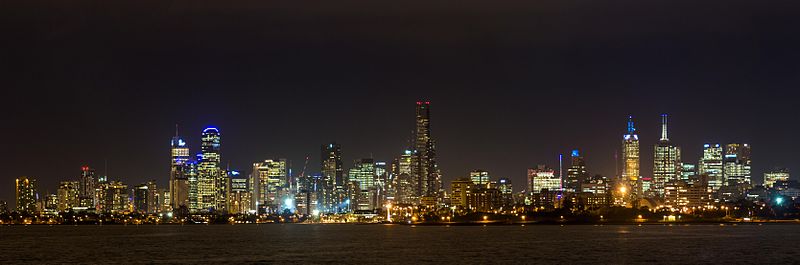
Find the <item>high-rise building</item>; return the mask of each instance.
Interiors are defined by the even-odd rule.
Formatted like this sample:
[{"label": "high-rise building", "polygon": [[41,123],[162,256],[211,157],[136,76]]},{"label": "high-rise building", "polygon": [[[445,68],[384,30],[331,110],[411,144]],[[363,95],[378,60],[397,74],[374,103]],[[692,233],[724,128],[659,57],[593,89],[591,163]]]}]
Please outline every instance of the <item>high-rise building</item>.
[{"label": "high-rise building", "polygon": [[286,159],[271,159],[261,162],[257,162],[253,164],[253,169],[251,177],[251,185],[253,193],[252,198],[252,208],[260,213],[274,213],[279,211],[282,203],[289,191],[287,183],[288,177],[287,163]]},{"label": "high-rise building", "polygon": [[532,168],[528,169],[527,173],[528,185],[529,194],[539,194],[545,190],[549,192],[558,191],[561,189],[562,185],[561,180],[558,175],[555,174],[555,170],[551,169],[544,165],[538,165],[537,168]]},{"label": "high-rise building", "polygon": [[342,159],[341,146],[334,142],[321,146],[321,170],[323,179],[323,183],[321,191],[323,207],[320,207],[328,211],[335,211],[336,206],[344,202],[346,193],[345,187],[347,187],[342,164]]},{"label": "high-rise building", "polygon": [[146,212],[149,213],[158,213],[160,209],[160,205],[158,199],[158,188],[156,184],[155,180],[151,180],[146,183],[146,184],[148,188],[148,191],[146,199],[147,201],[147,207]]},{"label": "high-rise building", "polygon": [[587,172],[585,164],[584,159],[580,154],[579,150],[576,149],[571,151],[571,163],[567,171],[567,176],[565,182],[565,189],[570,192],[579,192],[581,183],[585,182]]},{"label": "high-rise building", "polygon": [[681,149],[670,142],[668,137],[667,124],[667,117],[666,113],[661,115],[662,120],[661,137],[654,148],[653,188],[652,189],[656,196],[661,197],[664,195],[664,187],[667,182],[678,179],[682,168],[681,165]]},{"label": "high-rise building", "polygon": [[36,206],[38,198],[38,195],[36,191],[36,180],[23,176],[15,180],[16,202],[16,211],[19,212],[36,213],[38,209]]},{"label": "high-rise building", "polygon": [[751,184],[751,169],[750,144],[731,143],[726,145],[725,152],[723,173],[724,177],[724,181],[723,185],[727,185],[734,186],[743,184],[747,185]]},{"label": "high-rise building", "polygon": [[395,202],[402,204],[413,204],[419,202],[419,197],[417,191],[418,183],[412,172],[413,163],[415,154],[413,150],[405,150],[401,155],[401,156],[394,161],[392,169],[394,177],[393,180]]},{"label": "high-rise building", "polygon": [[693,182],[692,178],[693,179],[697,174],[697,165],[695,164],[685,163],[681,162],[680,180],[681,180],[688,183],[688,184],[692,184]]},{"label": "high-rise building", "polygon": [[352,193],[358,193],[357,200],[350,200],[354,205],[354,210],[363,211],[371,211],[377,208],[376,201],[376,179],[375,164],[373,159],[361,159],[354,161],[354,166],[350,169],[348,174],[349,180],[356,183],[357,190],[352,191]]},{"label": "high-rise building", "polygon": [[773,188],[778,181],[788,182],[790,175],[789,170],[785,168],[778,168],[764,173],[764,187],[770,189],[768,188]]},{"label": "high-rise building", "polygon": [[513,194],[513,186],[509,178],[499,178],[497,182],[497,189],[500,191],[501,197],[502,206],[506,207],[507,206],[512,206],[514,205]]},{"label": "high-rise building", "polygon": [[223,212],[225,211],[227,178],[222,172],[220,163],[221,159],[221,135],[219,129],[212,127],[203,129],[201,141],[201,158],[198,164],[197,196],[198,206],[201,210],[217,210]]},{"label": "high-rise building", "polygon": [[251,192],[249,187],[247,178],[243,178],[238,171],[228,171],[229,177],[231,183],[230,196],[229,213],[236,214],[241,214],[250,212],[251,208]]},{"label": "high-rise building", "polygon": [[95,201],[95,196],[97,185],[98,180],[95,174],[95,170],[86,165],[81,168],[81,174],[79,178],[79,196],[80,206],[87,207],[94,207]]},{"label": "high-rise building", "polygon": [[627,126],[627,133],[623,135],[622,150],[623,168],[622,177],[630,188],[627,196],[629,196],[631,201],[634,201],[641,197],[642,194],[640,168],[640,156],[639,139],[634,124],[633,117],[629,115]]},{"label": "high-rise building", "polygon": [[490,176],[489,172],[484,170],[477,169],[472,171],[469,174],[471,180],[475,185],[488,187],[488,185],[490,181]]},{"label": "high-rise building", "polygon": [[710,145],[712,144],[704,144],[703,155],[698,164],[698,174],[707,176],[707,184],[715,193],[721,186],[722,188],[724,182],[723,169],[723,148],[718,144]]},{"label": "high-rise building", "polygon": [[80,181],[62,181],[59,185],[57,192],[58,200],[58,206],[57,208],[59,212],[64,212],[69,210],[75,207],[79,207],[79,197]]},{"label": "high-rise building", "polygon": [[149,186],[145,183],[134,186],[133,192],[133,203],[134,211],[141,213],[147,213],[148,211],[149,203],[148,199],[150,193]]},{"label": "high-rise building", "polygon": [[430,114],[430,102],[422,102],[420,101],[416,103],[416,126],[414,138],[414,155],[412,165],[412,175],[418,179],[417,184],[417,196],[433,197],[436,198],[440,197],[442,189],[440,173],[436,161],[435,142],[431,137]]},{"label": "high-rise building", "polygon": [[468,208],[468,195],[474,187],[475,185],[471,179],[467,178],[462,178],[455,180],[451,181],[450,196],[451,205],[459,209],[464,209]]},{"label": "high-rise building", "polygon": [[181,207],[190,207],[190,186],[189,177],[187,173],[190,156],[190,152],[188,144],[183,138],[179,136],[176,128],[176,135],[172,138],[170,143],[171,147],[171,159],[170,180],[169,185],[170,189],[171,207],[176,210]]}]

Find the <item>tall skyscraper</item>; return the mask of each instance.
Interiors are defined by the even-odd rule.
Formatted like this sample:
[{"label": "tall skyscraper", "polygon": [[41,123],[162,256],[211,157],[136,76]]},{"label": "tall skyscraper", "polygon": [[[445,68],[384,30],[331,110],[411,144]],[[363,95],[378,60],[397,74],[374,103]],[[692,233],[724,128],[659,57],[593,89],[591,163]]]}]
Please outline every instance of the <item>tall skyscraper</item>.
[{"label": "tall skyscraper", "polygon": [[587,178],[587,173],[585,164],[584,159],[580,154],[579,150],[576,149],[571,151],[571,163],[567,171],[567,176],[565,182],[565,189],[570,192],[580,192],[580,186],[583,181]]},{"label": "tall skyscraper", "polygon": [[227,176],[222,172],[220,163],[221,159],[221,135],[219,129],[212,127],[208,127],[202,131],[201,146],[201,155],[198,164],[197,196],[198,206],[201,210],[217,210],[222,212],[226,211],[225,207],[227,195]]},{"label": "tall skyscraper", "polygon": [[418,192],[419,183],[417,178],[413,175],[413,167],[415,154],[413,150],[404,150],[400,157],[394,161],[392,169],[394,177],[393,180],[395,202],[401,204],[411,204],[418,203],[419,199]]},{"label": "tall skyscraper", "polygon": [[23,176],[15,180],[16,202],[16,211],[19,212],[36,213],[38,209],[37,209],[36,205],[38,200],[36,189],[36,180]]},{"label": "tall skyscraper", "polygon": [[420,101],[416,103],[416,125],[414,141],[415,154],[412,168],[413,174],[418,180],[417,187],[417,192],[419,196],[434,197],[438,198],[442,189],[440,173],[436,164],[435,141],[431,138],[430,115],[430,102],[422,102]]},{"label": "tall skyscraper", "polygon": [[376,190],[375,181],[376,176],[374,160],[372,159],[359,159],[354,162],[354,166],[350,169],[348,174],[349,180],[356,183],[356,190],[350,192],[356,197],[351,199],[352,209],[362,211],[371,211],[378,207],[375,203]]},{"label": "tall skyscraper", "polygon": [[183,138],[178,135],[177,126],[176,127],[176,135],[172,138],[170,143],[171,147],[171,157],[170,180],[169,184],[170,190],[171,207],[176,210],[181,207],[189,207],[190,205],[189,195],[190,185],[187,172],[188,168],[188,164],[190,157],[190,152],[188,144]]},{"label": "tall skyscraper", "polygon": [[252,202],[253,208],[263,213],[275,213],[279,211],[282,203],[289,191],[287,182],[288,178],[288,169],[286,159],[271,159],[261,162],[253,163],[253,175],[251,175],[251,180],[253,191]]},{"label": "tall skyscraper", "polygon": [[667,124],[667,114],[661,114],[662,121],[661,138],[654,148],[653,188],[655,195],[661,197],[664,195],[664,188],[666,183],[680,178],[679,176],[682,168],[681,159],[681,149],[670,142],[668,137]]},{"label": "tall skyscraper", "polygon": [[95,170],[86,165],[81,168],[81,174],[79,178],[79,194],[80,206],[87,207],[94,207],[95,201],[95,196],[97,185],[98,180],[95,174]]},{"label": "tall skyscraper", "polygon": [[321,208],[327,211],[335,211],[336,206],[344,202],[346,195],[346,180],[342,165],[342,159],[341,146],[334,142],[321,146],[321,169],[323,180],[321,192],[321,201],[323,204]]},{"label": "tall skyscraper", "polygon": [[698,164],[698,174],[701,175],[707,176],[708,187],[717,192],[721,186],[722,187],[724,182],[723,169],[723,148],[718,144],[710,145],[712,144],[704,144],[703,149],[703,155]]},{"label": "tall skyscraper", "polygon": [[489,172],[484,170],[477,169],[472,171],[469,174],[471,180],[474,184],[478,186],[482,186],[485,188],[487,188],[490,181],[490,176]]},{"label": "tall skyscraper", "polygon": [[639,139],[634,124],[632,116],[629,116],[627,126],[627,133],[623,136],[622,149],[623,168],[622,177],[629,187],[628,195],[632,201],[640,198],[642,192],[640,180],[641,179],[640,172],[640,156]]},{"label": "tall skyscraper", "polygon": [[561,189],[562,187],[561,179],[555,174],[555,170],[551,169],[544,165],[538,165],[537,168],[531,168],[527,170],[528,190],[529,194],[538,194],[545,190],[549,192],[557,191]]},{"label": "tall skyscraper", "polygon": [[748,185],[751,184],[751,160],[750,153],[751,148],[749,144],[731,143],[726,145],[725,151],[723,175],[724,175],[724,181],[723,185],[735,186],[737,185],[744,184]]},{"label": "tall skyscraper", "polygon": [[149,204],[148,198],[149,196],[149,186],[145,183],[137,185],[133,188],[133,201],[134,211],[141,213],[147,213]]},{"label": "tall skyscraper", "polygon": [[248,213],[251,209],[251,198],[252,194],[250,190],[250,185],[248,185],[248,179],[242,177],[238,171],[228,171],[230,178],[231,183],[230,196],[229,213],[235,214],[239,214]]},{"label": "tall skyscraper", "polygon": [[79,181],[62,181],[59,185],[57,192],[58,200],[58,212],[64,212],[75,207],[79,207],[79,192],[80,186]]}]

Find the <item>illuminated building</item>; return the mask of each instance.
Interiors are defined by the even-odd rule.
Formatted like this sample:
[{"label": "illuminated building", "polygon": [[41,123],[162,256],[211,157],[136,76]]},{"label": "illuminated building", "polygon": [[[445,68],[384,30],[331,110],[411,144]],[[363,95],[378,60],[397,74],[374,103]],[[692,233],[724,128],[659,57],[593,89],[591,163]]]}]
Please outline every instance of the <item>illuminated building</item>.
[{"label": "illuminated building", "polygon": [[570,166],[567,170],[567,177],[565,181],[565,189],[570,192],[575,192],[580,190],[581,183],[585,180],[587,173],[584,158],[580,154],[578,149],[571,151],[571,162]]},{"label": "illuminated building", "polygon": [[494,210],[500,209],[502,206],[502,198],[501,194],[499,190],[495,188],[488,188],[485,186],[479,185],[475,185],[472,189],[467,195],[467,201],[468,207],[474,211],[481,212],[488,212]]},{"label": "illuminated building", "polygon": [[321,147],[321,170],[324,182],[321,190],[322,200],[326,211],[331,212],[336,210],[336,206],[342,203],[345,199],[346,180],[344,174],[342,163],[342,159],[341,146],[336,143],[330,143]]},{"label": "illuminated building", "polygon": [[98,212],[109,213],[122,213],[130,210],[128,207],[128,189],[126,185],[118,181],[112,181],[108,182],[104,181],[99,184],[98,195],[99,202],[96,209]]},{"label": "illuminated building", "polygon": [[285,159],[272,159],[261,162],[253,163],[253,169],[251,177],[252,189],[252,208],[260,213],[272,213],[278,211],[281,205],[283,195],[288,194],[287,182],[288,178],[287,163]]},{"label": "illuminated building", "polygon": [[197,193],[198,198],[197,201],[199,210],[217,210],[221,212],[226,212],[227,184],[227,176],[222,172],[220,164],[221,158],[221,135],[218,129],[213,127],[208,127],[202,131],[201,146],[201,155],[198,164]]},{"label": "illuminated building", "polygon": [[652,189],[654,194],[659,197],[664,196],[664,185],[668,182],[679,179],[679,175],[681,171],[681,148],[670,143],[667,132],[667,115],[662,113],[662,127],[661,138],[654,148],[654,161]]},{"label": "illuminated building", "polygon": [[451,182],[450,197],[450,201],[452,206],[460,209],[464,209],[468,208],[468,203],[467,199],[468,195],[471,191],[475,185],[469,178],[461,178]]},{"label": "illuminated building", "polygon": [[606,177],[599,175],[595,175],[594,177],[590,177],[580,184],[580,188],[578,191],[578,197],[583,205],[584,204],[588,209],[597,209],[611,204],[611,194],[609,190],[611,185],[609,181]]},{"label": "illuminated building", "polygon": [[789,181],[790,174],[788,169],[782,168],[778,168],[764,173],[763,177],[764,179],[763,183],[764,187],[770,189],[775,187],[776,182],[780,181],[787,182]]},{"label": "illuminated building", "polygon": [[242,214],[250,212],[251,208],[251,192],[248,183],[248,179],[241,177],[239,171],[229,171],[228,173],[230,177],[231,186],[230,191],[230,202],[229,213],[234,214]]},{"label": "illuminated building", "polygon": [[176,210],[181,207],[190,207],[190,185],[189,178],[187,173],[190,154],[188,143],[182,138],[178,134],[176,125],[176,135],[170,140],[171,152],[171,157],[170,180],[169,185],[170,189],[171,207]]},{"label": "illuminated building", "polygon": [[83,166],[81,169],[81,175],[79,178],[79,194],[80,206],[87,207],[94,207],[95,199],[95,191],[97,187],[97,179],[95,174],[95,170],[87,166]]},{"label": "illuminated building", "polygon": [[509,178],[500,178],[497,182],[497,189],[500,191],[501,199],[502,206],[513,206],[514,204],[513,193],[513,186]]},{"label": "illuminated building", "polygon": [[19,212],[36,213],[37,209],[36,205],[38,198],[36,191],[36,180],[23,176],[15,180],[16,202],[16,211]]},{"label": "illuminated building", "polygon": [[389,180],[389,170],[385,161],[377,161],[374,163],[375,175],[375,191],[376,193],[374,205],[379,208],[384,205],[387,199],[387,191]]},{"label": "illuminated building", "polygon": [[715,193],[724,184],[723,174],[723,152],[722,147],[718,144],[710,145],[712,144],[704,144],[703,155],[698,164],[698,174],[708,176],[708,185]]},{"label": "illuminated building", "polygon": [[147,184],[139,184],[134,187],[133,192],[133,204],[135,212],[144,213],[148,212],[149,203],[148,198],[150,194],[149,187]]},{"label": "illuminated building", "polygon": [[751,168],[750,145],[748,144],[731,143],[726,145],[725,151],[723,172],[724,178],[723,185],[727,185],[734,186],[743,184],[747,185],[751,184]]},{"label": "illuminated building", "polygon": [[424,196],[437,198],[440,197],[442,187],[439,170],[436,163],[435,142],[431,137],[430,116],[430,102],[420,102],[416,102],[416,126],[414,138],[414,154],[412,162],[412,176],[418,179],[417,184],[417,195],[421,197]]},{"label": "illuminated building", "polygon": [[561,179],[556,175],[554,170],[546,167],[545,165],[538,165],[538,168],[531,168],[527,170],[528,188],[530,194],[536,194],[540,193],[544,191],[560,191],[561,187]]},{"label": "illuminated building", "polygon": [[394,193],[396,202],[402,204],[413,204],[418,202],[420,197],[417,194],[418,183],[415,178],[412,171],[414,152],[411,150],[405,150],[400,157],[396,160],[393,167],[393,173],[396,177],[393,179]]},{"label": "illuminated building", "polygon": [[350,192],[356,195],[357,199],[353,201],[351,196],[351,201],[355,206],[354,210],[361,211],[371,211],[377,208],[376,201],[376,190],[375,179],[376,177],[374,159],[361,159],[354,161],[354,167],[350,169],[348,174],[349,180],[356,183],[355,187],[356,189]]},{"label": "illuminated building", "polygon": [[147,203],[147,207],[146,212],[149,213],[158,213],[160,208],[158,191],[158,188],[156,184],[155,180],[151,180],[146,183],[146,184],[148,188],[148,192],[146,197]]},{"label": "illuminated building", "polygon": [[57,192],[58,200],[59,204],[57,208],[59,212],[64,212],[69,210],[75,207],[79,207],[80,205],[79,195],[80,183],[79,181],[62,181],[59,185]]},{"label": "illuminated building", "polygon": [[680,180],[684,181],[690,184],[691,184],[693,183],[692,178],[697,175],[697,171],[696,164],[682,163],[681,162]]},{"label": "illuminated building", "polygon": [[627,126],[627,133],[623,136],[622,149],[622,154],[623,166],[622,177],[630,188],[629,192],[626,194],[629,196],[628,200],[635,201],[639,198],[642,192],[641,185],[639,184],[640,180],[640,156],[639,139],[634,124],[632,116],[629,116]]},{"label": "illuminated building", "polygon": [[49,195],[45,195],[43,209],[44,209],[43,214],[50,215],[54,215],[58,214],[58,195],[54,194],[47,194]]},{"label": "illuminated building", "polygon": [[470,178],[475,185],[484,186],[488,187],[490,179],[490,176],[488,171],[480,170],[474,170],[469,173]]}]

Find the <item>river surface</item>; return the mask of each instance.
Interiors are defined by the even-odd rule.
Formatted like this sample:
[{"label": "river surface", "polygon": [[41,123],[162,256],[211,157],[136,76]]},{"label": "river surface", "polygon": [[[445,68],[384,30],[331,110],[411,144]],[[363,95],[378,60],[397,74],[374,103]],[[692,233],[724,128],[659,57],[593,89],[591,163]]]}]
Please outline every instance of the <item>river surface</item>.
[{"label": "river surface", "polygon": [[341,225],[270,224],[266,225],[120,226],[0,226],[0,264],[124,263],[181,263],[196,264],[219,263],[245,264],[254,263],[292,263],[297,264],[322,263],[461,264],[479,263],[534,264],[795,264],[800,264],[800,225],[685,225],[677,226],[649,225],[617,225],[595,226],[590,225],[466,226]]}]

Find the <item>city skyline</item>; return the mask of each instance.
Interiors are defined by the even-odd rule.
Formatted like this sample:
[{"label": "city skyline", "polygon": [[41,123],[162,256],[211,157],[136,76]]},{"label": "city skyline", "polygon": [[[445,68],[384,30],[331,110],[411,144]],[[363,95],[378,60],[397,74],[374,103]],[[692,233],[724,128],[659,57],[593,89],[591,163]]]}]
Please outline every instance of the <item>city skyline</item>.
[{"label": "city skyline", "polygon": [[[221,166],[222,162],[226,164],[230,167],[230,161],[220,160],[221,154],[220,150],[221,150],[219,137],[221,129],[214,126],[207,127],[202,130],[201,139],[202,144],[200,144],[198,150],[192,150],[190,147],[188,151],[183,149],[191,146],[190,141],[184,142],[187,139],[191,139],[191,137],[187,137],[180,134],[178,130],[179,126],[175,125],[175,134],[171,139],[170,143],[173,149],[172,153],[173,157],[173,166],[185,164],[187,163],[197,165],[197,163],[204,160],[202,154],[206,153],[207,148],[211,148],[211,142],[205,143],[206,136],[210,130],[216,138],[208,138],[211,139],[218,139],[213,142],[215,145],[214,150],[216,150],[212,159],[218,169],[216,170],[222,170]],[[582,169],[586,171],[586,177],[597,174],[605,176],[608,180],[613,180],[617,177],[621,177],[627,179],[624,174],[625,163],[622,156],[621,154],[619,158],[619,175],[610,174],[606,175],[595,171]],[[98,176],[94,176],[96,168],[91,168],[90,165],[82,165],[81,168],[85,173],[88,170],[92,170],[92,177],[96,178],[109,177],[109,181],[121,181],[126,183],[132,187],[134,183],[140,183],[138,182],[133,182],[121,177],[109,176],[102,175]],[[631,140],[634,134],[638,138],[638,130],[635,124],[633,115],[629,115],[627,118],[626,135],[622,138]],[[527,190],[525,186],[521,185],[527,181],[527,176],[523,176],[521,180],[515,180],[513,176],[510,178],[507,176],[498,176],[498,174],[492,173],[492,180],[496,181],[501,178],[507,178],[513,183],[519,183],[515,192],[518,192],[522,190]],[[659,144],[669,141],[666,137],[667,133],[666,118],[666,114],[662,114],[658,116],[662,119],[659,125],[661,138],[658,141]],[[462,174],[457,174],[456,177],[446,178],[443,182],[443,189],[448,191],[450,187],[449,182],[453,180],[470,176],[474,171],[476,169],[465,169],[466,173]],[[559,174],[559,168],[556,159],[556,163],[552,163],[543,162],[530,165],[526,167],[526,171],[530,168],[534,168],[540,165],[545,165],[554,169],[557,178]],[[160,178],[149,178],[148,180],[156,180],[156,183],[160,183],[172,189],[173,181],[173,177],[164,180]],[[327,147],[333,148],[335,144],[340,156],[341,156],[341,145],[337,143],[332,143],[328,144],[322,144],[323,148],[320,154],[324,156],[324,153]],[[649,158],[651,159],[639,157],[636,163],[638,168],[643,164],[651,164],[655,162],[655,159]],[[652,179],[654,172],[650,171],[648,172],[640,172],[639,176],[647,179],[651,183],[648,185],[653,185]],[[753,172],[749,172],[753,183],[760,183],[762,179],[760,174]],[[424,119],[424,124],[426,135],[430,135],[430,130],[428,126],[430,114],[426,112]],[[52,193],[51,191],[41,187],[41,183],[36,187],[40,187],[36,190],[43,196]],[[429,108],[430,102],[417,101],[417,118],[419,123],[420,116],[419,112],[420,104],[423,104]],[[322,174],[324,170],[320,171],[319,170],[315,171],[312,166],[313,169],[304,171],[308,177],[315,174]],[[568,163],[562,168],[566,171],[562,174],[564,178],[562,184],[566,184],[569,167]],[[397,156],[386,158],[375,158],[375,161],[381,161],[386,162],[398,158],[400,154],[396,155]],[[697,165],[697,161],[692,158],[687,158],[682,162]],[[228,168],[249,174],[254,172],[248,172],[249,168],[245,168],[241,169],[237,168]],[[213,206],[195,206],[190,208],[188,204],[184,204],[191,209],[203,209],[208,207],[217,208]],[[581,149],[575,149],[571,150],[571,155],[577,155],[577,152],[582,152]],[[345,172],[352,169],[352,167],[339,165]],[[189,160],[190,157],[194,156],[193,153],[197,153],[197,160]],[[778,168],[781,168],[776,166],[765,170],[765,172]],[[625,145],[623,145],[617,154],[618,155],[622,153]],[[346,157],[345,161],[359,160],[355,158],[351,159]],[[196,177],[202,177],[203,173],[196,173]],[[291,160],[286,160],[288,165],[292,165]],[[219,188],[211,187],[210,186],[211,192]],[[222,204],[218,202],[215,204],[220,208]],[[60,181],[70,181],[73,180],[68,178]],[[208,180],[209,185],[213,185],[212,180]],[[704,144],[704,148],[708,148],[709,144]],[[289,172],[293,172],[293,168],[289,167]],[[36,179],[36,176],[28,176],[24,176]],[[192,192],[190,191],[183,195],[186,196]],[[294,175],[290,177],[296,178],[300,176]],[[286,159],[281,156],[275,156],[282,159]],[[420,179],[415,181],[423,182],[421,177]],[[186,200],[188,203],[188,197],[180,200]],[[414,162],[412,162],[412,168],[415,166]],[[302,172],[298,168],[296,172]],[[171,194],[175,194],[174,191],[170,191]],[[325,168],[324,164],[320,169]],[[188,186],[182,189],[189,189]],[[749,144],[744,145],[749,148]],[[583,156],[581,156],[581,160],[584,160]],[[191,177],[189,177],[189,182],[191,182]],[[145,183],[147,181],[142,181],[141,183]],[[212,205],[216,202],[210,202]],[[305,158],[309,159],[310,155]],[[197,171],[196,165],[194,170]],[[724,146],[727,144],[722,144],[720,145]],[[698,157],[698,159],[702,159],[702,157]],[[307,165],[302,169],[306,169]],[[636,185],[635,181],[632,185]],[[169,173],[170,176],[174,173]],[[411,144],[409,148],[413,147]],[[655,150],[656,146],[652,148]],[[176,152],[175,150],[181,150]],[[259,160],[253,160],[257,162]],[[202,198],[204,196],[198,196]]]}]

